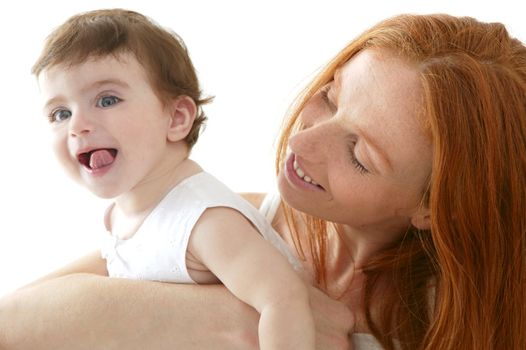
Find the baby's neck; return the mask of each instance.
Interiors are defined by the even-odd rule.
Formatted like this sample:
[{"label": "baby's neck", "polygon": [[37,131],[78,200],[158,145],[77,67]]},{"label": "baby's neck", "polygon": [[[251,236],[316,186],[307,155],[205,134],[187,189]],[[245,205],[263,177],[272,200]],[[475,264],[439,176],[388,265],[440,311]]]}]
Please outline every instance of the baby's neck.
[{"label": "baby's neck", "polygon": [[186,158],[175,166],[160,173],[165,175],[155,177],[154,179],[143,183],[137,186],[132,190],[118,197],[112,205],[108,209],[105,215],[105,225],[107,230],[112,232],[113,235],[122,239],[127,239],[133,236],[144,220],[159,203],[171,189],[186,178],[202,171],[202,168],[192,160]]},{"label": "baby's neck", "polygon": [[116,198],[115,202],[115,206],[123,215],[133,217],[150,212],[170,190],[180,182],[186,178],[202,171],[202,168],[195,162],[188,158],[184,158],[179,161],[168,164],[162,169],[158,170],[156,174],[138,184],[132,189]]}]

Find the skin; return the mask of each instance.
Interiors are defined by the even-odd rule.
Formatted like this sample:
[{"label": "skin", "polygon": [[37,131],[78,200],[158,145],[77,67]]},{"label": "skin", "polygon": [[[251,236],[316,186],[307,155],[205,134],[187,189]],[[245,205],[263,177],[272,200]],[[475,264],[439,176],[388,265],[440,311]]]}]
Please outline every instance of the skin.
[{"label": "skin", "polygon": [[[93,262],[101,257],[98,251],[92,253],[14,293],[0,300],[0,348],[13,349],[67,350],[74,349],[174,349],[259,349],[257,331],[259,315],[255,310],[232,295],[223,285],[182,285],[123,279],[106,278],[98,275],[105,273],[105,267]],[[311,287],[309,293],[316,326],[316,349],[331,350],[348,350],[350,345],[348,335],[353,326],[354,319],[349,309],[342,303],[332,299],[318,289]],[[263,194],[243,194],[244,198],[258,208],[261,203]],[[282,216],[278,215],[273,222],[274,227],[278,228],[283,226]]]},{"label": "skin", "polygon": [[[352,59],[340,69],[328,87],[328,100],[318,93],[306,105],[301,115],[305,128],[290,139],[290,150],[305,173],[324,189],[303,182],[289,170],[279,174],[279,189],[285,201],[298,210],[336,222],[344,234],[337,236],[335,232],[329,232],[330,257],[327,265],[328,293],[339,296],[339,301],[331,300],[315,289],[310,289],[310,301],[316,324],[316,344],[318,349],[349,349],[346,332],[367,333],[360,296],[363,279],[360,269],[370,256],[403,233],[403,229],[410,224],[425,229],[429,224],[429,210],[419,207],[420,197],[430,172],[432,147],[420,129],[417,114],[421,93],[416,72],[410,65],[386,52],[366,50]],[[254,312],[235,299],[222,286],[184,286],[114,279],[78,274],[56,277],[71,271],[95,272],[88,259],[54,274],[48,278],[1,301],[0,306],[1,343],[11,349],[38,348],[43,349],[72,348],[71,344],[90,344],[91,349],[104,348],[109,343],[131,348],[214,348],[245,349],[258,348],[254,338]],[[280,209],[272,225],[291,243],[290,232]],[[391,166],[382,161],[379,153],[364,140],[365,130],[389,158]],[[353,157],[368,170],[367,174],[357,167]],[[307,254],[306,268],[312,271],[312,261]],[[308,235],[300,226],[300,238]],[[86,335],[86,325],[90,325],[91,335]],[[255,203],[260,202],[260,196],[251,198]],[[169,309],[176,312],[158,312]],[[162,327],[154,327],[157,321]]]},{"label": "skin", "polygon": [[[124,279],[113,279],[90,274],[74,274],[44,281],[30,288],[21,290],[0,300],[0,348],[14,350],[37,349],[41,350],[102,349],[197,349],[258,349],[257,331],[259,315],[256,311],[232,295],[227,289],[220,285],[199,286],[170,284]],[[349,310],[341,303],[328,298],[324,293],[312,288],[310,294],[316,325],[316,348],[326,350],[347,350],[349,345],[348,333],[352,327],[352,317]]]},{"label": "skin", "polygon": [[[182,97],[175,99],[168,105],[163,105],[152,88],[143,67],[130,55],[121,55],[119,59],[108,57],[102,60],[89,60],[81,64],[70,67],[59,65],[48,68],[39,75],[38,80],[44,107],[42,113],[50,119],[53,138],[53,150],[69,176],[98,196],[104,198],[114,198],[118,207],[128,214],[149,210],[158,199],[160,192],[189,173],[198,171],[183,161],[189,151],[183,141],[178,143],[188,132],[195,114],[195,107],[189,98]],[[88,171],[78,160],[78,154],[100,148],[112,148],[118,152],[115,160],[108,169],[97,174]]]},{"label": "skin", "polygon": [[[418,114],[422,93],[417,72],[413,67],[388,52],[369,50],[364,50],[351,59],[337,71],[333,80],[307,102],[300,116],[304,128],[289,139],[290,153],[282,172],[278,176],[279,188],[283,199],[292,207],[309,214],[337,223],[342,233],[343,247],[333,248],[348,258],[335,265],[329,275],[336,284],[331,289],[344,292],[343,298],[353,310],[357,310],[357,332],[367,332],[359,296],[363,279],[359,270],[372,255],[401,236],[411,224],[422,229],[429,228],[429,210],[420,206],[424,187],[431,171],[432,146],[420,127]],[[301,170],[299,175],[308,176],[311,183],[301,180],[294,168],[293,159]],[[346,292],[344,287],[351,283],[350,292]],[[313,180],[318,186],[312,185]],[[346,272],[340,266],[345,266]]]},{"label": "skin", "polygon": [[[58,65],[46,69],[38,78],[44,101],[44,113],[50,120],[53,132],[55,153],[70,176],[98,196],[115,200],[107,213],[106,227],[118,239],[131,239],[144,220],[170,190],[181,181],[202,171],[198,164],[188,159],[189,151],[185,139],[195,120],[196,106],[188,96],[175,97],[166,105],[161,102],[152,86],[144,69],[132,54],[123,54],[117,57],[109,56],[88,60],[80,64],[71,66]],[[197,221],[190,236],[185,257],[189,275],[198,284],[223,283],[236,297],[254,307],[260,314],[259,329],[261,349],[315,348],[314,323],[306,285],[284,257],[268,242],[259,233],[243,215],[231,208],[218,207],[206,209]],[[130,259],[130,265],[160,254],[158,250],[142,253],[140,260]],[[94,258],[93,265],[102,263],[100,258]]]}]

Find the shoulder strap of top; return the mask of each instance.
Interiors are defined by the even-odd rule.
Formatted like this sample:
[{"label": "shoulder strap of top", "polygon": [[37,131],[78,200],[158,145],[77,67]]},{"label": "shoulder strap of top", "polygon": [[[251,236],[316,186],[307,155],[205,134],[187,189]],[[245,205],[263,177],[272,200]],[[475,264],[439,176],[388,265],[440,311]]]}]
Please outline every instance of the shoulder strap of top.
[{"label": "shoulder strap of top", "polygon": [[281,203],[281,198],[279,192],[275,191],[271,191],[265,195],[265,196],[259,209],[260,213],[270,222],[274,220],[276,213]]}]

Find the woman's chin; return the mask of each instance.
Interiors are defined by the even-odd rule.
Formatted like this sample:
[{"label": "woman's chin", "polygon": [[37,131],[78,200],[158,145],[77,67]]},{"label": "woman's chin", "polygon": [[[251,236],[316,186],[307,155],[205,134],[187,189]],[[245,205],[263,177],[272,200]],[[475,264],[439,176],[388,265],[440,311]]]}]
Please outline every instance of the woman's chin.
[{"label": "woman's chin", "polygon": [[315,205],[313,205],[312,201],[308,199],[301,195],[298,190],[292,187],[284,175],[281,172],[278,176],[278,187],[282,200],[290,207],[298,211],[311,215],[316,216]]}]

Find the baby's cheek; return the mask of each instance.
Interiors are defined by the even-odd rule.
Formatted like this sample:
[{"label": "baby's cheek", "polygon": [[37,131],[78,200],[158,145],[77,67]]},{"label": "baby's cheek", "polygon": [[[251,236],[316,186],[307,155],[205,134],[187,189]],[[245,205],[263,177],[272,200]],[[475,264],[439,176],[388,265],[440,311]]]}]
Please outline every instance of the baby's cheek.
[{"label": "baby's cheek", "polygon": [[55,135],[52,139],[51,143],[53,152],[58,162],[68,176],[74,178],[78,177],[78,165],[76,159],[70,154],[66,138],[59,135]]}]

